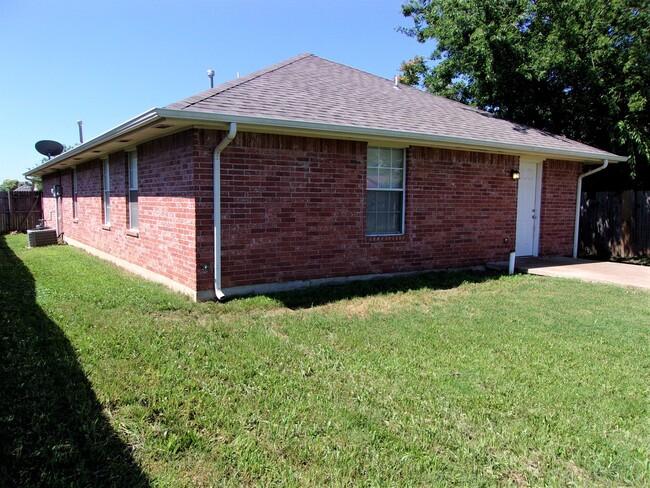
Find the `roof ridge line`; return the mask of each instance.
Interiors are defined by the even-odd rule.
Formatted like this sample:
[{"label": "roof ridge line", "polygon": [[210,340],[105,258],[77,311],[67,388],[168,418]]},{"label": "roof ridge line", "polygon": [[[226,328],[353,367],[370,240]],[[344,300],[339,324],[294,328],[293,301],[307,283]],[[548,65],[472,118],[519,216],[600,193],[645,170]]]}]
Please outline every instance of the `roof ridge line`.
[{"label": "roof ridge line", "polygon": [[257,70],[241,78],[224,82],[219,86],[234,83],[230,86],[225,87],[217,92],[213,89],[209,90],[211,93],[207,96],[187,104],[184,108],[185,109],[202,102],[212,97],[226,92],[230,90],[241,86],[265,75],[286,67],[309,57],[314,57],[315,55],[308,53],[304,53],[294,57],[263,69]]},{"label": "roof ridge line", "polygon": [[[314,57],[317,57],[322,60],[354,71],[370,76],[389,83],[394,83],[394,78],[386,78],[382,76],[353,66],[347,65],[343,63],[326,58],[321,57],[314,55]],[[408,86],[407,84],[403,86]]]}]

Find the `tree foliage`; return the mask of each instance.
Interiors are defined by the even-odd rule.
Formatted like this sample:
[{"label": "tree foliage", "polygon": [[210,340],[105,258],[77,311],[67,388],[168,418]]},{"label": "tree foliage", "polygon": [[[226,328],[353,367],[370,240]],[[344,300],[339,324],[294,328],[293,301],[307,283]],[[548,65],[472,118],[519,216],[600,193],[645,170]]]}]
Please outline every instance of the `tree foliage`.
[{"label": "tree foliage", "polygon": [[650,18],[648,0],[411,0],[402,6],[403,14],[413,20],[413,27],[401,29],[421,42],[433,39],[436,44],[430,63],[419,57],[402,64],[402,82],[422,85],[431,92],[473,105],[505,118],[569,137],[616,153],[629,155],[631,173],[647,173],[650,154]]},{"label": "tree foliage", "polygon": [[6,179],[1,183],[0,184],[0,191],[5,192],[12,191],[14,190],[21,185],[21,182],[17,180],[13,179]]}]

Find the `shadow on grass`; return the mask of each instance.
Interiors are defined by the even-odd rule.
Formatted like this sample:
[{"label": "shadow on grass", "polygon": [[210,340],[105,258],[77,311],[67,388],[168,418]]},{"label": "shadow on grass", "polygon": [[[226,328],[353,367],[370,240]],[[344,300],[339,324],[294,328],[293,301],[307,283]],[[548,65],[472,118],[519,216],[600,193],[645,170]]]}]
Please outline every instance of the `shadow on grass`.
[{"label": "shadow on grass", "polygon": [[4,238],[0,237],[0,486],[149,486],[149,481],[133,458],[129,447],[117,435],[102,412],[101,407],[69,341],[62,331],[35,302],[35,282],[29,271],[8,246]]},{"label": "shadow on grass", "polygon": [[341,300],[424,289],[453,289],[465,283],[480,283],[500,278],[503,274],[493,271],[439,271],[401,277],[369,280],[337,285],[322,286],[295,291],[273,294],[269,296],[279,301],[289,309],[300,309],[323,305]]}]

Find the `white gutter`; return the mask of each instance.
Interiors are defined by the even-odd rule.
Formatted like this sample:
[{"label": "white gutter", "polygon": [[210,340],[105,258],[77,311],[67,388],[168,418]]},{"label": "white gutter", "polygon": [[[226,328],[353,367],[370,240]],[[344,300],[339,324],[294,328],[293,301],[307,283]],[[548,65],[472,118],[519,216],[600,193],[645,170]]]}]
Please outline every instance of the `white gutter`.
[{"label": "white gutter", "polygon": [[605,169],[608,165],[609,161],[605,158],[602,165],[590,171],[579,176],[577,186],[576,203],[575,218],[574,231],[573,254],[573,259],[577,258],[579,236],[580,214],[581,205],[582,181],[585,177],[592,175]]},{"label": "white gutter", "polygon": [[[127,134],[154,124],[163,119],[174,119],[179,122],[184,122],[187,128],[196,126],[202,123],[213,124],[225,124],[236,123],[244,130],[267,130],[300,133],[305,135],[334,137],[346,139],[364,140],[369,138],[418,145],[446,146],[469,150],[501,151],[507,154],[536,154],[548,157],[567,158],[582,161],[601,161],[604,157],[611,161],[626,161],[627,157],[620,156],[603,151],[582,151],[578,149],[549,148],[526,144],[500,142],[484,139],[451,135],[436,134],[380,128],[284,119],[220,113],[214,113],[162,108],[153,108],[78,146],[55,157],[41,165],[26,172],[25,176],[32,176],[71,158],[76,155],[87,152],[98,146],[125,136]],[[139,142],[134,139],[133,144]]]},{"label": "white gutter", "polygon": [[213,232],[214,252],[213,261],[214,289],[216,298],[221,299],[225,296],[221,289],[221,213],[220,196],[221,192],[220,183],[220,163],[221,153],[231,142],[237,134],[237,124],[231,121],[229,132],[214,150],[213,155]]},{"label": "white gutter", "polygon": [[47,168],[78,154],[89,150],[101,144],[122,136],[126,133],[142,127],[151,123],[160,118],[157,109],[153,108],[125,122],[94,138],[67,151],[24,173],[26,177],[33,176],[35,173]]}]

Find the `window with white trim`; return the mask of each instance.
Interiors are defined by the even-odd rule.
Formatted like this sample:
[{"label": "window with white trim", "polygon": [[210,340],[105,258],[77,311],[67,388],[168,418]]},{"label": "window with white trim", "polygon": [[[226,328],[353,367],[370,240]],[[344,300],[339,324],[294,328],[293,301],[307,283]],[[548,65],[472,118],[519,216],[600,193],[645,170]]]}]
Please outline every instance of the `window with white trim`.
[{"label": "window with white trim", "polygon": [[78,219],[78,204],[77,200],[78,190],[78,186],[77,169],[75,166],[73,169],[73,188],[72,201],[73,219],[76,220]]},{"label": "window with white trim", "polygon": [[103,222],[105,226],[110,226],[110,168],[108,159],[104,159],[102,162],[102,172],[103,176],[102,180],[102,184],[103,214]]},{"label": "window with white trim", "polygon": [[129,223],[129,229],[138,231],[139,222],[138,199],[138,170],[137,151],[131,151],[127,153],[128,157],[128,201]]},{"label": "window with white trim", "polygon": [[366,230],[366,235],[398,235],[404,233],[405,167],[405,153],[404,149],[377,147],[369,146],[367,155]]}]

